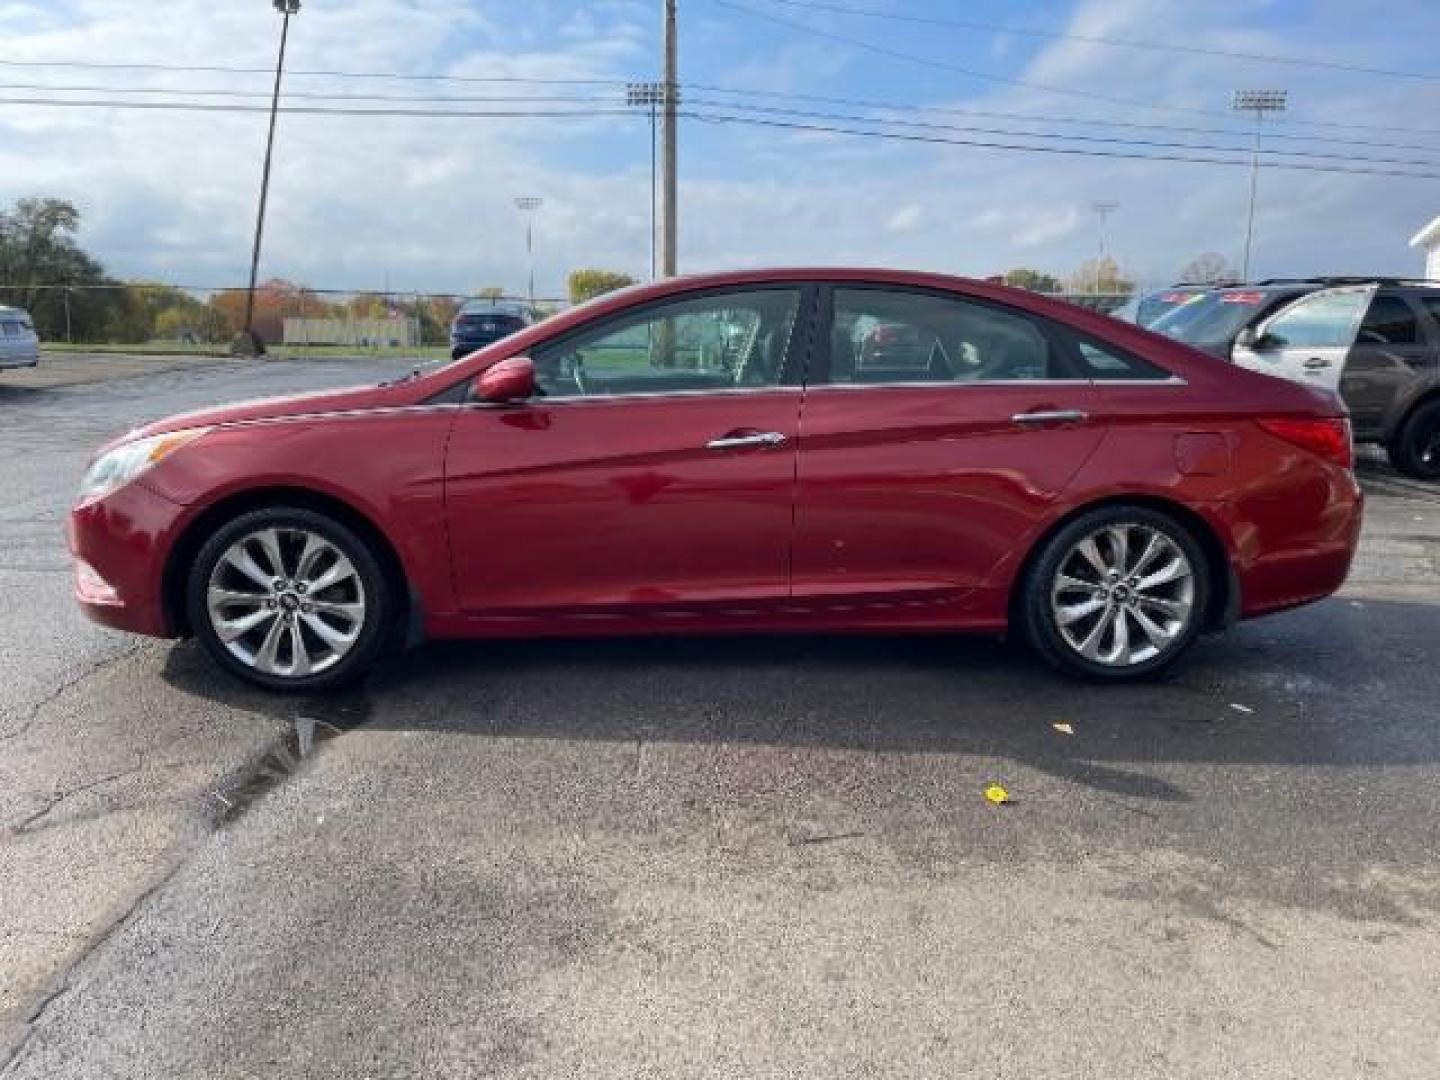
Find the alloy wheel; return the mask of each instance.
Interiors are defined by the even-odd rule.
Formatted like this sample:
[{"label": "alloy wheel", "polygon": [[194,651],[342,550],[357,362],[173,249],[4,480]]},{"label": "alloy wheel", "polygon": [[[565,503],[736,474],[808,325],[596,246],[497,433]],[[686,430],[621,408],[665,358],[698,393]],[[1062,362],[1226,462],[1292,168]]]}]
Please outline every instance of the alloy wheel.
[{"label": "alloy wheel", "polygon": [[1196,615],[1194,567],[1178,542],[1163,531],[1148,525],[1113,523],[1084,536],[1061,558],[1050,589],[1051,616],[1065,645],[1090,662],[1118,669],[1145,663],[1171,648],[1182,637]]},{"label": "alloy wheel", "polygon": [[242,664],[267,676],[298,679],[324,672],[339,663],[355,646],[366,623],[366,596],[362,578],[350,558],[333,542],[317,532],[302,527],[265,527],[244,535],[225,550],[210,573],[205,599],[210,625],[222,645]]}]

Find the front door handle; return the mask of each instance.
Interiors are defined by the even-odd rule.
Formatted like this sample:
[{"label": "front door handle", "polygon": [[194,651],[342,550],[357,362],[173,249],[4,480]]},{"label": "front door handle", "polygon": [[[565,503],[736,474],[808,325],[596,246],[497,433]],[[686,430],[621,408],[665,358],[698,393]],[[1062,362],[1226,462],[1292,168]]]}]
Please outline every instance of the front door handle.
[{"label": "front door handle", "polygon": [[707,442],[706,448],[710,450],[725,450],[752,447],[777,447],[783,445],[787,440],[785,435],[779,432],[734,432]]},{"label": "front door handle", "polygon": [[1308,370],[1319,370],[1330,366],[1330,360],[1320,357],[1313,357],[1304,361],[1303,367]]},{"label": "front door handle", "polygon": [[1052,424],[1079,423],[1088,419],[1088,413],[1078,410],[1042,410],[1016,414],[1011,417],[1011,421],[1016,424],[1028,426],[1035,426]]}]

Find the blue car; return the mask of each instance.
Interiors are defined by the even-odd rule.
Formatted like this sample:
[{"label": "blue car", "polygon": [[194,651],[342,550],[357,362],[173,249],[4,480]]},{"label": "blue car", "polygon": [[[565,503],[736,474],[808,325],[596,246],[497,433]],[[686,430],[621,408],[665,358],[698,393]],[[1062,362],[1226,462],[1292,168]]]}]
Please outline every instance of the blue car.
[{"label": "blue car", "polygon": [[463,304],[450,329],[451,358],[457,359],[525,328],[533,322],[530,312],[521,304],[475,300]]}]

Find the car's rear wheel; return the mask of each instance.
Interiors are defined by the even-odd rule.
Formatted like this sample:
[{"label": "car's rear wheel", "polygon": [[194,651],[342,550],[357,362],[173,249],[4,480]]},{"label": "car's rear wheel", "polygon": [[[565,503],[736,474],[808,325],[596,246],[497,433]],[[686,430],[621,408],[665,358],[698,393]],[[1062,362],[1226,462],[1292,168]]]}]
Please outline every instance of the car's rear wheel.
[{"label": "car's rear wheel", "polygon": [[1412,477],[1429,480],[1440,479],[1440,400],[1433,400],[1418,406],[1406,421],[1398,436],[1389,448],[1389,456],[1393,465],[1400,471]]},{"label": "car's rear wheel", "polygon": [[1191,531],[1167,514],[1141,507],[1111,506],[1082,515],[1052,536],[1030,568],[1020,600],[1024,633],[1031,644],[1048,662],[1069,673],[1101,680],[1123,680],[1151,675],[1170,665],[1188,648],[1202,627],[1209,598],[1209,570],[1204,553]]},{"label": "car's rear wheel", "polygon": [[392,603],[391,590],[373,550],[353,530],[328,515],[297,507],[276,507],[247,512],[219,528],[202,546],[188,576],[187,603],[190,624],[203,647],[221,666],[248,681],[275,691],[316,691],[334,689],[364,675],[383,649]]}]

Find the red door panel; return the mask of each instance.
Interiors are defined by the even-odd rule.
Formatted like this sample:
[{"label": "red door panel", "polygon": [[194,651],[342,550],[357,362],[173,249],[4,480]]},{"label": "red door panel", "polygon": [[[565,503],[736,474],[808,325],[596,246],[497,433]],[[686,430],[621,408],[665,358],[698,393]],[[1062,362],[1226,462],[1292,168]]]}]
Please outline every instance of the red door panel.
[{"label": "red door panel", "polygon": [[[459,607],[480,614],[702,606],[730,601],[780,601],[787,595],[799,394],[796,388],[709,394],[579,400],[506,409],[466,406],[457,417],[447,455],[446,499]],[[708,443],[731,435],[742,445],[709,449]],[[767,445],[753,436],[783,435],[784,443]]]},{"label": "red door panel", "polygon": [[[1104,430],[1093,385],[1081,382],[921,387],[820,387],[807,393],[802,416],[804,443],[799,462],[792,588],[796,598],[891,597],[957,596],[982,584],[995,566],[1023,539],[1099,444]],[[1083,418],[1035,423],[1016,422],[1016,415],[1069,411],[1084,414]]]}]

